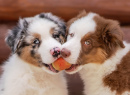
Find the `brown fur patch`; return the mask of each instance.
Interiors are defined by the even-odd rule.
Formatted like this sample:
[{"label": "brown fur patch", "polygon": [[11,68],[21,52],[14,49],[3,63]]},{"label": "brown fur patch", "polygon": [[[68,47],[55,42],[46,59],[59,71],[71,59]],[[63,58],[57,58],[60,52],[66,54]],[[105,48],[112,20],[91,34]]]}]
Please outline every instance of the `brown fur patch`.
[{"label": "brown fur patch", "polygon": [[18,53],[19,57],[28,63],[39,67],[40,65],[41,67],[42,62],[41,64],[41,59],[39,53],[38,55],[37,50],[40,44],[35,45],[34,43],[33,43],[35,39],[37,39],[41,40],[41,38],[40,34],[36,33],[35,33],[30,36],[28,36],[26,37],[24,43],[23,41],[24,46],[19,49],[17,53]]},{"label": "brown fur patch", "polygon": [[[81,42],[82,46],[82,47],[79,58],[80,59],[82,64],[93,63],[102,63],[106,60],[107,56],[106,52],[100,47],[101,45],[101,44],[97,42],[97,36],[91,33],[91,32],[87,34],[82,38]],[[86,47],[85,42],[86,41],[88,41],[89,39],[90,45],[87,45]]]},{"label": "brown fur patch", "polygon": [[51,28],[50,30],[50,34],[53,35],[54,32],[54,28]]},{"label": "brown fur patch", "polygon": [[[102,64],[105,60],[111,57],[116,51],[118,47],[124,48],[125,47],[123,43],[123,32],[121,30],[118,22],[113,20],[106,19],[102,17],[101,17],[98,15],[97,14],[94,18],[94,22],[95,20],[97,27],[96,25],[96,30],[91,32],[91,31],[84,36],[81,41],[82,47],[79,58],[77,62],[77,63],[79,62],[83,64],[92,63],[98,63]],[[91,44],[87,46],[84,44],[86,40],[87,42],[88,40],[92,43]]]},{"label": "brown fur patch", "polygon": [[59,36],[61,37],[59,37],[61,41],[59,42],[62,44],[64,44],[66,40],[66,38],[61,35]]},{"label": "brown fur patch", "polygon": [[89,54],[85,54],[81,53],[81,56],[79,57],[81,57],[83,61],[82,64],[91,63],[95,63],[99,64],[104,62],[106,58],[106,55],[104,51],[102,50],[104,49],[98,48],[93,48]]},{"label": "brown fur patch", "polygon": [[41,35],[37,33],[34,33],[33,36],[35,38],[37,38],[41,40]]},{"label": "brown fur patch", "polygon": [[110,74],[106,76],[103,80],[105,85],[106,86],[110,87],[112,91],[117,91],[117,95],[121,95],[124,91],[130,91],[130,50],[122,59],[120,64],[118,66],[117,64],[117,69]]},{"label": "brown fur patch", "polygon": [[104,50],[105,50],[108,55],[108,57],[112,56],[115,52],[117,49],[117,47],[121,47],[123,48],[125,47],[123,43],[123,33],[120,27],[118,22],[114,20],[112,20],[106,19],[100,16],[95,16],[94,19],[96,23],[97,24],[95,33],[98,37],[99,43],[100,43],[104,46],[102,46]]},{"label": "brown fur patch", "polygon": [[40,60],[41,62],[40,58],[40,55],[39,54],[35,54],[34,57],[32,57],[31,52],[31,46],[28,46],[22,49],[20,57],[25,61],[28,62],[28,63],[39,67],[41,65]]}]

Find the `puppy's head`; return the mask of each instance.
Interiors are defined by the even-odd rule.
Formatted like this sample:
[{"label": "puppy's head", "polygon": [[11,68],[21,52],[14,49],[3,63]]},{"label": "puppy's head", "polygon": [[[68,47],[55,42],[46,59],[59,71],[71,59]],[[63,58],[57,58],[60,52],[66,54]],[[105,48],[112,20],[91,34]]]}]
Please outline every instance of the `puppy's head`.
[{"label": "puppy's head", "polygon": [[114,54],[118,47],[119,48],[124,48],[123,39],[123,34],[117,21],[106,19],[102,17],[95,13],[87,13],[84,11],[81,13],[76,17],[70,20],[67,25],[68,25],[67,28],[68,34],[67,41],[62,47],[61,53],[65,60],[72,64],[71,68],[67,69],[66,72],[71,73],[69,74],[74,73],[80,70],[83,66],[85,64],[93,63],[98,64],[102,64],[105,60],[109,58]]},{"label": "puppy's head", "polygon": [[55,16],[50,13],[43,13],[38,15],[37,15],[34,17],[20,19],[18,24],[14,29],[10,30],[8,35],[6,39],[7,44],[9,45],[13,53],[17,54],[20,58],[29,64],[42,68],[49,73],[53,74],[59,72],[53,68],[51,64],[52,63],[60,56],[61,44],[64,43],[66,37],[65,36],[65,23],[60,19],[56,16]]}]

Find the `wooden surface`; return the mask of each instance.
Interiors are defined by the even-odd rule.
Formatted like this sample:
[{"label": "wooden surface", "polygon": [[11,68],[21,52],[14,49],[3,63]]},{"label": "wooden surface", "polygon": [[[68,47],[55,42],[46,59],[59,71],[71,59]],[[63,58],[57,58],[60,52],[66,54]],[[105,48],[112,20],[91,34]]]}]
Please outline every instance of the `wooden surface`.
[{"label": "wooden surface", "polygon": [[14,23],[6,23],[8,24],[4,23],[0,23],[0,64],[5,61],[8,57],[10,53],[10,50],[5,43],[4,38],[5,40],[5,37],[7,34],[8,29],[12,28],[14,25]]},{"label": "wooden surface", "polygon": [[119,20],[122,24],[126,24],[130,23],[130,0],[0,0],[0,20],[7,20],[5,21],[12,20],[16,20],[20,17],[25,17],[32,16],[39,13],[44,12],[51,12],[55,14],[56,15],[60,16],[67,21],[69,19],[73,17],[80,11],[84,9],[87,11],[91,11],[99,13],[101,15],[105,16],[105,17]]}]

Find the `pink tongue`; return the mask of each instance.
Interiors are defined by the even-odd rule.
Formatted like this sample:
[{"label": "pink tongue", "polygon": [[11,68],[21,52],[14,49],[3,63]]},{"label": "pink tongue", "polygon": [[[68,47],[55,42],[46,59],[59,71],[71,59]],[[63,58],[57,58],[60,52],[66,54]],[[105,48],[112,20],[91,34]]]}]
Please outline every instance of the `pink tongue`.
[{"label": "pink tongue", "polygon": [[73,67],[73,68],[68,71],[74,71],[75,69],[75,67]]},{"label": "pink tongue", "polygon": [[55,71],[55,69],[53,68],[51,64],[50,65],[49,64],[50,68],[54,73]]}]

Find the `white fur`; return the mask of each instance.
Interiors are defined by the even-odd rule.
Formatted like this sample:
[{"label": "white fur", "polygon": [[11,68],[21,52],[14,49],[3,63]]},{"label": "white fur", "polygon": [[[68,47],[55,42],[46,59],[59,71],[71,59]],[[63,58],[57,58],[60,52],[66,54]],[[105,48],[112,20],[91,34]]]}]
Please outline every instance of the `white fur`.
[{"label": "white fur", "polygon": [[[94,16],[98,15],[94,13],[89,13],[88,15],[79,19],[75,21],[73,22],[75,23],[72,23],[70,28],[69,29],[69,34],[74,33],[74,37],[76,37],[80,39],[86,34],[90,32],[94,32],[96,28],[96,24],[94,20],[93,21]],[[67,41],[68,39],[69,41],[70,37],[68,34]]]},{"label": "white fur", "polygon": [[[10,58],[6,63],[3,68],[5,70],[1,78],[0,91],[0,95],[67,95],[67,91],[66,82],[63,76],[62,72],[58,74],[54,75],[49,74],[41,69],[41,68],[33,66],[23,61],[22,61],[16,54],[11,57]],[[1,89],[4,89],[4,91],[1,91]]]},{"label": "white fur", "polygon": [[54,28],[58,27],[55,23],[46,19],[42,18],[38,19],[40,18],[36,18],[36,20],[35,18],[31,24],[30,22],[30,25],[28,29],[29,32],[32,33],[36,33],[40,34],[41,38],[42,41],[39,49],[38,50],[38,51],[41,56],[44,63],[49,64],[55,61],[57,59],[53,59],[55,58],[50,54],[50,50],[56,47],[57,47],[61,48],[61,44],[53,38],[52,37],[50,32],[52,28]]},{"label": "white fur", "polygon": [[[84,90],[85,95],[116,95],[116,91],[114,91],[112,92],[109,87],[104,86],[103,82],[103,78],[107,75],[111,73],[116,69],[117,64],[119,64],[124,55],[125,55],[129,52],[130,48],[130,44],[127,44],[125,43],[126,48],[124,49],[118,49],[115,55],[114,55],[109,59],[104,62],[105,63],[99,64],[91,63],[84,65],[82,70],[79,72],[82,79],[83,79],[85,87]],[[130,95],[130,91],[129,94],[124,94],[127,92],[123,92],[125,93],[121,95]]]},{"label": "white fur", "polygon": [[71,55],[67,58],[65,58],[65,60],[72,64],[76,64],[77,59],[79,55],[81,48],[81,43],[80,41],[82,37],[86,34],[90,32],[94,32],[96,28],[96,24],[94,20],[93,21],[93,17],[97,14],[93,13],[89,13],[88,16],[84,17],[80,19],[79,19],[72,24],[69,30],[69,34],[74,33],[74,35],[75,36],[71,37],[68,35],[67,39],[67,43],[63,44],[62,47],[63,48],[64,48],[68,49],[71,53]]},{"label": "white fur", "polygon": [[[62,72],[61,72],[57,74],[49,70],[45,67],[36,67],[22,60],[17,54],[13,54],[5,64],[3,67],[4,72],[3,73],[0,80],[0,95],[68,95],[67,87],[66,85],[66,81],[64,77]],[[27,31],[28,35],[29,34],[26,38],[26,39],[27,42],[31,42],[32,38],[34,40],[33,34],[36,33],[40,35],[41,37],[41,42],[40,46],[37,51],[37,52],[41,57],[43,63],[50,64],[54,62],[57,58],[53,58],[53,57],[50,52],[50,50],[56,47],[62,48],[60,42],[56,41],[56,39],[52,38],[50,31],[52,28],[56,29],[59,27],[52,21],[48,20],[44,18],[39,18],[37,15],[36,17],[30,18],[25,18],[25,19],[29,24]],[[23,26],[24,19],[20,19],[19,23],[20,25],[21,30],[24,28],[24,24]]]}]

